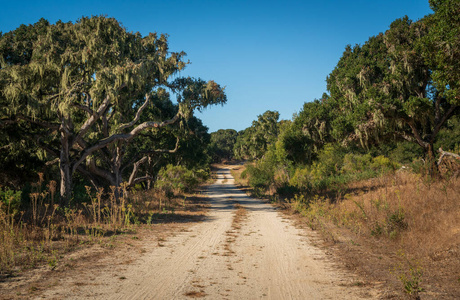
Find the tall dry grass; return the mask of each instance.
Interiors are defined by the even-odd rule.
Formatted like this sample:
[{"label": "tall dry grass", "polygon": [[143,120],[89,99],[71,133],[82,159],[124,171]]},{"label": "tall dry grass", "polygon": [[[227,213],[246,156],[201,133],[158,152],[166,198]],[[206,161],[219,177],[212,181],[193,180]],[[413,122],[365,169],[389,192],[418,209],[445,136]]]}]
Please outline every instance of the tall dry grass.
[{"label": "tall dry grass", "polygon": [[144,223],[152,223],[159,215],[174,212],[174,207],[185,206],[185,201],[184,197],[164,200],[164,195],[157,191],[151,191],[127,192],[125,185],[117,189],[113,187],[108,192],[101,188],[96,191],[86,186],[90,201],[71,208],[58,205],[55,200],[57,183],[52,181],[45,185],[41,175],[39,182],[34,184],[30,197],[31,203],[25,211],[16,211],[0,200],[0,276],[13,273],[25,268],[35,267],[39,263],[47,263],[52,268],[56,267],[59,256],[79,244],[86,243],[102,243],[104,236],[115,234],[127,230],[133,230],[134,225]]},{"label": "tall dry grass", "polygon": [[389,239],[397,243],[399,248],[416,257],[432,256],[447,250],[453,245],[458,245],[460,241],[460,178],[455,178],[436,180],[403,171],[397,173],[349,185],[349,190],[358,191],[353,194],[347,194],[341,199],[332,203],[326,199],[317,198],[306,204],[303,198],[296,198],[291,203],[292,208],[307,216],[312,226],[321,226],[324,222],[331,221],[336,225],[348,228],[355,233],[380,239]]}]

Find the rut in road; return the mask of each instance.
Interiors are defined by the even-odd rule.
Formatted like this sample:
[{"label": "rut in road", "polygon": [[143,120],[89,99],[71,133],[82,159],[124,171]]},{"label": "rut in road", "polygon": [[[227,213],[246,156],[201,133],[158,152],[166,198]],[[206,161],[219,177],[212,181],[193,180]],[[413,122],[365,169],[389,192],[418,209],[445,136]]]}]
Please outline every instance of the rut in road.
[{"label": "rut in road", "polygon": [[121,281],[109,274],[95,278],[94,285],[87,286],[77,295],[67,294],[65,298],[130,299],[188,299],[192,298],[213,299],[350,299],[375,298],[373,291],[353,286],[351,275],[339,270],[327,259],[323,251],[311,245],[307,229],[297,229],[270,205],[249,197],[235,187],[229,169],[220,169],[217,173],[218,181],[208,188],[207,193],[211,207],[206,220],[177,235],[164,242],[163,247],[155,247],[125,269],[126,279]]}]

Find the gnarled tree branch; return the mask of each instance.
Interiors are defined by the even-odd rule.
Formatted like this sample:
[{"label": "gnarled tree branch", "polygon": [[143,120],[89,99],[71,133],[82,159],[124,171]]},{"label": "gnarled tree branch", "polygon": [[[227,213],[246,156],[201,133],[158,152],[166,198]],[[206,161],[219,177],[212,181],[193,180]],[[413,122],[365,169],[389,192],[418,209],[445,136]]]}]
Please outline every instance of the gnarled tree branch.
[{"label": "gnarled tree branch", "polygon": [[131,122],[124,124],[121,125],[118,129],[120,132],[125,129],[134,125],[139,119],[142,112],[147,106],[149,102],[149,96],[150,95],[146,94],[146,99],[144,103],[138,110],[135,117]]},{"label": "gnarled tree branch", "polygon": [[443,149],[441,148],[439,148],[438,151],[441,155],[438,160],[437,165],[439,166],[441,164],[442,160],[445,156],[448,156],[453,157],[460,160],[460,155],[457,155],[457,154],[441,150]]},{"label": "gnarled tree branch", "polygon": [[121,140],[128,141],[134,138],[138,134],[144,130],[151,128],[161,128],[167,126],[176,122],[180,118],[180,113],[177,113],[172,119],[166,120],[162,122],[157,122],[151,121],[145,122],[139,125],[132,130],[128,133],[123,133],[115,134],[111,136],[104,139],[100,140],[95,144],[85,149],[82,153],[80,158],[73,163],[72,169],[72,173],[74,173],[76,169],[86,158],[88,156],[94,152],[110,144]]}]

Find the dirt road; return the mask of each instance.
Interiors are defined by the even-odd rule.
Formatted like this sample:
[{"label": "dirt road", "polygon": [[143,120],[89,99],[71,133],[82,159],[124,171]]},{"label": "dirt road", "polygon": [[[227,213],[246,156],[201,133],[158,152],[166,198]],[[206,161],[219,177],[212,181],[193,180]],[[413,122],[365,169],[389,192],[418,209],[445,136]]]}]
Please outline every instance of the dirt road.
[{"label": "dirt road", "polygon": [[47,298],[85,299],[188,299],[192,298],[213,299],[350,299],[375,298],[376,294],[368,287],[356,287],[352,276],[334,266],[323,251],[311,244],[311,239],[307,230],[296,228],[271,206],[260,201],[250,198],[236,188],[228,169],[222,169],[217,172],[218,180],[206,191],[211,207],[206,220],[163,242],[160,247],[151,248],[122,270],[107,268],[92,278],[91,284],[80,285],[59,283],[43,295]]}]

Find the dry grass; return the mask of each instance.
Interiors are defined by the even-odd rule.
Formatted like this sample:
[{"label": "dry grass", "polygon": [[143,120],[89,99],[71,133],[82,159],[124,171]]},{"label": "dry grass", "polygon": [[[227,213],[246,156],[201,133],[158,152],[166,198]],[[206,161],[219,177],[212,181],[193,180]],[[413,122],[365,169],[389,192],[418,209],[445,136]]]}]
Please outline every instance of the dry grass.
[{"label": "dry grass", "polygon": [[248,214],[248,212],[244,206],[243,206],[238,203],[234,205],[234,207],[236,210],[233,218],[232,225],[232,229],[237,230],[238,230],[241,228],[241,224]]},{"label": "dry grass", "polygon": [[407,293],[419,289],[425,289],[421,297],[451,299],[458,299],[460,292],[460,178],[452,178],[448,180],[433,180],[407,172],[399,172],[395,174],[351,184],[348,189],[354,192],[332,203],[326,199],[317,198],[305,205],[304,198],[299,197],[290,203],[290,207],[301,214],[313,229],[319,230],[327,241],[332,242],[348,268],[362,272],[368,279],[372,278],[376,281],[385,282],[385,287],[390,291],[388,297],[402,297],[403,291]]},{"label": "dry grass", "polygon": [[207,295],[204,291],[200,290],[201,291],[190,291],[185,293],[184,295],[191,298],[201,298],[206,296]]},{"label": "dry grass", "polygon": [[[85,285],[93,284],[86,274],[93,274],[97,276],[103,266],[108,267],[114,265],[125,266],[154,247],[165,246],[166,241],[171,237],[181,232],[188,232],[191,225],[204,220],[207,206],[206,198],[198,195],[188,195],[184,206],[182,206],[183,199],[177,199],[178,205],[173,213],[161,213],[157,210],[151,211],[153,215],[151,224],[131,224],[126,228],[117,232],[105,231],[105,235],[91,236],[90,232],[78,231],[78,241],[71,241],[69,235],[51,241],[51,249],[45,244],[41,252],[34,250],[35,257],[39,257],[32,266],[24,257],[15,261],[11,271],[0,274],[0,299],[19,299],[40,298],[41,293],[48,289],[64,277],[71,277]],[[31,246],[40,247],[43,240],[44,239],[28,240],[30,246],[27,251],[33,254]],[[17,243],[13,249],[15,256],[25,250],[19,248]],[[106,225],[100,223],[98,227],[102,230]],[[92,222],[89,216],[84,217]],[[154,206],[158,201],[152,201]],[[70,240],[67,247],[66,240]],[[39,228],[32,231],[36,233]],[[6,245],[0,244],[0,248]],[[87,278],[80,282],[81,278]]]},{"label": "dry grass", "polygon": [[[103,190],[93,191],[87,186],[87,191],[91,201],[74,208],[61,207],[54,202],[56,189],[56,183],[52,182],[45,186],[42,180],[34,185],[34,189],[30,195],[31,199],[30,208],[26,211],[19,212],[7,206],[0,200],[0,280],[24,269],[33,268],[40,264],[47,263],[51,269],[55,268],[63,254],[81,244],[105,243],[102,238],[116,234],[135,230],[135,226],[139,224],[153,224],[169,218],[174,215],[175,210],[186,209],[188,201],[186,195],[170,199],[156,191],[129,193],[123,191],[123,187],[119,190],[112,188],[107,194]],[[193,209],[201,209],[196,205],[192,205]]]},{"label": "dry grass", "polygon": [[241,188],[247,188],[249,185],[248,181],[248,177],[244,178],[241,177],[241,175],[244,171],[245,170],[245,166],[243,165],[236,165],[232,167],[230,171],[235,180],[235,184],[239,186]]},{"label": "dry grass", "polygon": [[331,206],[330,215],[335,224],[345,226],[361,234],[374,236],[378,238],[388,238],[397,241],[406,253],[410,253],[417,257],[431,256],[441,251],[447,251],[451,246],[460,244],[460,179],[455,179],[436,181],[430,181],[419,176],[405,172],[400,172],[394,175],[354,184],[353,188],[364,191],[357,195],[348,195],[336,204]]}]

